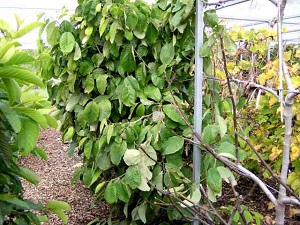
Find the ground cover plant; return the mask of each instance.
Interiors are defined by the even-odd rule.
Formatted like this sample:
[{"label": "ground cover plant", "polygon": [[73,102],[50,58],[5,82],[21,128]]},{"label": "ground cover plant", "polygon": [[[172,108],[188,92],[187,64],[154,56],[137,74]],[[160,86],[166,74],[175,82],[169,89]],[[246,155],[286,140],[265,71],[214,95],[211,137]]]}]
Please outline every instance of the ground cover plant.
[{"label": "ground cover plant", "polygon": [[[266,194],[277,210],[277,224],[284,224],[284,205],[288,203],[299,205],[298,188],[298,161],[297,136],[292,136],[292,144],[289,140],[291,133],[291,121],[296,114],[292,114],[292,100],[298,94],[299,64],[299,50],[294,49],[286,54],[285,73],[287,89],[284,93],[287,97],[285,101],[280,97],[283,93],[283,85],[277,95],[272,88],[277,88],[279,77],[277,71],[281,69],[274,54],[272,61],[265,61],[268,43],[272,33],[265,31],[255,31],[233,30],[228,33],[212,9],[205,12],[204,21],[209,33],[199,53],[204,58],[205,72],[203,115],[203,131],[201,135],[193,131],[194,61],[195,6],[193,1],[158,1],[153,7],[143,2],[81,0],[70,21],[50,21],[45,28],[52,58],[48,57],[41,76],[47,81],[50,99],[56,106],[64,141],[70,141],[69,156],[73,155],[75,148],[84,156],[83,165],[75,172],[73,181],[82,180],[97,196],[112,205],[111,216],[116,211],[124,215],[115,224],[159,224],[186,223],[197,218],[204,224],[216,224],[261,223],[262,215],[247,209],[237,191],[236,175],[245,176],[254,181]],[[195,142],[193,136],[203,152],[201,160],[201,186],[192,182],[192,146]],[[229,186],[236,197],[230,212],[215,207],[215,203],[222,194],[223,185]],[[260,175],[275,178],[280,185],[279,199],[269,191]],[[277,174],[281,168],[286,173],[289,160],[290,145],[292,145],[292,166],[294,171],[289,176],[288,182],[292,188],[287,186],[284,175],[279,179]],[[246,40],[248,44],[236,49],[236,39]],[[285,123],[284,127],[277,111],[285,112]],[[285,141],[284,160],[280,159],[283,139]],[[285,188],[293,198],[285,196]],[[274,96],[280,99],[280,104],[276,103]],[[299,129],[296,122],[293,129]]]}]

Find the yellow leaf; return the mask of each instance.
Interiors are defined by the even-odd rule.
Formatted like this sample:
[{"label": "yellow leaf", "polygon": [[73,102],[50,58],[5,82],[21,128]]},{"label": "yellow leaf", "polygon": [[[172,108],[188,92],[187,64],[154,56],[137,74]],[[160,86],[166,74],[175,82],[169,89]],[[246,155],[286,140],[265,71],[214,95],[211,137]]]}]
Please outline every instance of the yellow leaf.
[{"label": "yellow leaf", "polygon": [[270,79],[273,78],[273,77],[275,73],[275,71],[273,70],[268,70],[266,73],[266,79]]},{"label": "yellow leaf", "polygon": [[297,77],[293,77],[291,78],[293,86],[296,88],[298,88],[300,85],[300,76],[295,76]]},{"label": "yellow leaf", "polygon": [[300,158],[300,148],[297,146],[293,146],[291,149],[291,161],[293,161],[297,159],[299,156]]},{"label": "yellow leaf", "polygon": [[294,64],[293,64],[291,68],[291,72],[294,73],[296,73],[299,69],[300,71],[300,64],[298,63]]},{"label": "yellow leaf", "polygon": [[261,85],[264,85],[267,79],[266,80],[266,75],[267,74],[263,73],[258,76],[258,80]]},{"label": "yellow leaf", "polygon": [[225,79],[226,77],[225,73],[222,71],[218,69],[216,69],[216,77],[218,78]]},{"label": "yellow leaf", "polygon": [[289,52],[284,52],[284,59],[285,61],[289,61],[291,58],[291,51],[287,51]]},{"label": "yellow leaf", "polygon": [[273,64],[274,67],[278,68],[279,66],[279,61],[278,60],[274,60],[272,64]]},{"label": "yellow leaf", "polygon": [[295,57],[300,58],[300,48],[299,48],[296,50]]},{"label": "yellow leaf", "polygon": [[228,70],[231,70],[235,67],[236,63],[234,62],[229,62],[227,65]]},{"label": "yellow leaf", "polygon": [[274,208],[275,207],[273,203],[272,202],[268,202],[267,205],[268,210],[270,210]]},{"label": "yellow leaf", "polygon": [[282,150],[277,148],[278,147],[273,147],[272,149],[272,153],[270,154],[269,159],[272,161],[276,159],[282,152]]},{"label": "yellow leaf", "polygon": [[282,32],[285,33],[287,32],[287,27],[282,27]]},{"label": "yellow leaf", "polygon": [[269,105],[272,106],[279,100],[274,96],[272,94],[271,98],[270,96]]}]

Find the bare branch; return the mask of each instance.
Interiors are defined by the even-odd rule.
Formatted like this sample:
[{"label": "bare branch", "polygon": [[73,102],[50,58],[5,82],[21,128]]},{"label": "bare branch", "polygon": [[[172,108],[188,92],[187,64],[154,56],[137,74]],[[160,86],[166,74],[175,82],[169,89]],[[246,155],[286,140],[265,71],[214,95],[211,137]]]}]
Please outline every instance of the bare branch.
[{"label": "bare branch", "polygon": [[279,98],[279,97],[276,92],[272,89],[262,85],[257,84],[254,82],[245,81],[234,78],[231,78],[231,80],[237,83],[241,83],[244,84],[249,83],[247,84],[251,86],[249,87],[254,87],[260,89],[261,89],[270,93],[276,97],[278,100]]},{"label": "bare branch", "polygon": [[282,204],[289,204],[297,206],[300,206],[300,201],[296,199],[287,197],[286,198],[282,198],[280,202]]},{"label": "bare branch", "polygon": [[219,35],[220,39],[220,43],[222,55],[223,61],[223,65],[227,81],[227,85],[231,101],[232,105],[233,117],[233,122],[235,134],[234,142],[235,140],[235,152],[238,165],[240,162],[238,147],[239,145],[238,143],[237,122],[236,105],[232,90],[230,81],[231,79],[231,77],[228,71],[227,64],[225,49],[223,37],[221,33]]}]

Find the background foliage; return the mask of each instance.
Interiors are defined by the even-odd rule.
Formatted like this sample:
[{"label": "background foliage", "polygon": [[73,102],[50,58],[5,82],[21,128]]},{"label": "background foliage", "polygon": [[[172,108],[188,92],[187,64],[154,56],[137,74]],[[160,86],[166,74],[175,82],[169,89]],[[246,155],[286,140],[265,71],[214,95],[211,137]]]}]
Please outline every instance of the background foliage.
[{"label": "background foliage", "polygon": [[[199,190],[192,182],[192,170],[191,147],[193,132],[188,125],[192,120],[193,114],[194,38],[194,1],[190,0],[158,1],[156,5],[150,6],[142,2],[81,0],[71,21],[50,21],[46,27],[47,41],[50,46],[52,58],[45,56],[45,65],[40,72],[48,84],[48,90],[50,98],[57,108],[56,114],[59,119],[64,141],[70,141],[69,155],[73,155],[76,147],[84,157],[84,165],[76,170],[73,181],[82,180],[98,197],[113,205],[112,212],[117,208],[125,215],[122,224],[159,223],[163,221],[189,221],[195,213],[190,206],[198,203],[204,193],[203,202],[216,202],[216,197],[222,195],[222,181],[236,185],[234,174],[205,150],[201,159],[202,171],[201,182],[205,190]],[[260,97],[253,93],[253,87],[246,85],[250,77],[264,85],[276,86],[276,60],[274,55],[273,63],[265,61],[267,46],[270,34],[266,31],[257,31],[233,30],[228,34],[220,23],[214,10],[206,12],[204,19],[207,29],[211,31],[200,51],[200,55],[204,58],[205,70],[203,132],[201,136],[203,143],[213,147],[216,155],[236,160],[238,150],[242,164],[259,173],[259,161],[241,137],[236,145],[234,127],[230,125],[235,118],[232,112],[232,98],[235,99],[238,122],[267,162],[277,171],[280,167],[280,161],[275,160],[280,156],[279,146],[282,140],[282,126],[277,112],[279,107],[269,94],[261,93]],[[224,42],[228,70],[235,80],[230,80],[234,95],[227,89],[224,73],[221,42]],[[290,68],[294,73],[296,83],[299,62],[298,51],[291,53]],[[241,209],[247,213],[246,220],[260,223],[261,215],[249,212],[246,206]],[[234,41],[241,39],[247,41],[243,52],[239,52]],[[294,146],[292,157],[294,169],[297,170],[297,151]],[[240,219],[238,212],[233,221],[236,225]],[[213,213],[213,219],[216,223],[220,220]],[[255,108],[256,96],[258,100],[259,110]],[[291,177],[290,183],[296,182]],[[256,57],[253,63],[253,53]],[[269,173],[263,173],[266,178]]]}]

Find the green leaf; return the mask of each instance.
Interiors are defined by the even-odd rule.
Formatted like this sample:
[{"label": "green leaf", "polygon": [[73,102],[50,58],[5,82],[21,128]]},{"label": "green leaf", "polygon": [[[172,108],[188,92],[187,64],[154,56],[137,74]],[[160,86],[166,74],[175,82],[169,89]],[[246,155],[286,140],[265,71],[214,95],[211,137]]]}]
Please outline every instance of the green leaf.
[{"label": "green leaf", "polygon": [[171,22],[170,22],[172,26],[177,27],[180,23],[182,19],[182,14],[184,11],[184,9],[177,11],[172,18]]},{"label": "green leaf", "polygon": [[182,118],[179,112],[178,112],[173,104],[169,104],[167,105],[163,105],[163,110],[166,115],[172,120],[176,122],[177,122],[182,125],[186,125],[185,121]]},{"label": "green leaf", "polygon": [[111,102],[107,99],[105,99],[103,100],[98,103],[100,112],[99,117],[99,121],[101,121],[105,119],[109,119],[111,114],[112,107]]},{"label": "green leaf", "polygon": [[141,162],[141,156],[140,151],[139,151],[135,149],[127,149],[124,154],[124,155],[123,159],[125,163],[129,166],[136,165]]},{"label": "green leaf", "polygon": [[13,78],[17,79],[21,81],[28,82],[36,85],[40,87],[43,87],[43,82],[30,70],[24,68],[13,66],[2,66],[4,67],[0,67],[0,77],[5,78]]},{"label": "green leaf", "polygon": [[107,144],[109,144],[114,131],[114,124],[110,124],[108,127],[107,134]]},{"label": "green leaf", "polygon": [[90,140],[85,144],[84,149],[84,156],[88,159],[90,159],[91,154],[93,146],[93,140]]},{"label": "green leaf", "polygon": [[107,186],[104,192],[104,197],[107,202],[107,203],[112,204],[116,202],[117,202],[118,198],[116,185],[111,181],[110,181]]},{"label": "green leaf", "polygon": [[51,201],[46,204],[46,208],[51,209],[51,210],[54,209],[58,209],[62,210],[71,211],[71,208],[69,204],[63,201],[53,200]]},{"label": "green leaf", "polygon": [[160,59],[163,64],[167,65],[171,63],[173,59],[175,54],[175,50],[173,45],[172,43],[168,43],[164,45],[161,50],[160,55]]},{"label": "green leaf", "polygon": [[96,84],[98,92],[102,95],[104,95],[105,91],[107,87],[107,80],[108,76],[106,75],[98,75],[96,79]]},{"label": "green leaf", "polygon": [[110,153],[111,162],[115,165],[119,165],[119,163],[120,163],[123,156],[126,150],[127,146],[126,142],[124,141],[122,141],[121,144],[119,144],[115,142],[111,145],[110,150],[111,148]]},{"label": "green leaf", "polygon": [[234,56],[236,54],[237,50],[237,46],[235,42],[230,38],[226,32],[223,32],[223,36],[225,48],[227,53],[232,56]]},{"label": "green leaf", "polygon": [[53,46],[57,44],[59,40],[59,29],[56,25],[56,21],[53,21],[51,22],[47,25],[46,30],[47,40],[49,44]]},{"label": "green leaf", "polygon": [[134,189],[138,188],[141,182],[141,174],[137,168],[133,166],[130,166],[126,171],[124,179],[125,183],[131,187],[133,189]]},{"label": "green leaf", "polygon": [[71,53],[74,48],[75,43],[75,39],[71,32],[66,32],[62,34],[60,38],[60,48],[62,52],[67,53]]},{"label": "green leaf", "polygon": [[57,121],[53,116],[45,114],[44,116],[46,119],[49,126],[55,129],[57,129],[58,125]]},{"label": "green leaf", "polygon": [[165,143],[164,141],[162,152],[163,155],[167,155],[172,154],[180,150],[184,145],[184,139],[182,137],[175,136],[168,138],[168,139]]},{"label": "green leaf", "polygon": [[34,120],[36,122],[44,129],[47,129],[48,125],[47,120],[44,115],[41,114],[41,113],[34,109],[26,107],[14,107],[14,110],[23,114]]},{"label": "green leaf", "polygon": [[152,86],[148,85],[150,86],[145,87],[144,92],[146,96],[147,97],[152,99],[156,101],[160,101],[162,96],[161,97],[161,93],[160,91],[157,87],[150,85]]},{"label": "green leaf", "polygon": [[126,106],[130,107],[135,105],[137,96],[136,97],[136,93],[133,87],[129,86],[125,86],[122,90],[122,104],[123,102]]},{"label": "green leaf", "polygon": [[16,197],[12,195],[6,194],[0,194],[0,201],[2,201],[10,203],[15,205],[19,207],[23,207],[21,208],[29,210],[31,209],[29,205],[24,201],[23,201]]},{"label": "green leaf", "polygon": [[191,207],[195,205],[199,204],[201,197],[201,193],[199,189],[197,188],[195,188],[191,194],[186,198],[190,200],[189,201],[187,200],[182,201],[186,204],[181,204],[182,207],[186,208],[187,206]]},{"label": "green leaf", "polygon": [[31,23],[26,25],[22,28],[17,31],[13,36],[13,38],[15,38],[16,39],[21,37],[37,28],[43,25],[45,23],[43,22],[33,22]]},{"label": "green leaf", "polygon": [[204,14],[204,23],[210,27],[212,27],[212,28],[216,26],[217,24],[218,26],[218,17],[216,13],[216,10],[207,10]]},{"label": "green leaf", "polygon": [[23,51],[19,51],[15,53],[5,64],[5,66],[16,65],[18,65],[30,63],[36,60],[35,59],[35,58],[27,52]]},{"label": "green leaf", "polygon": [[83,171],[83,175],[82,180],[84,185],[89,186],[91,185],[91,182],[93,178],[93,172],[92,168],[85,168]]},{"label": "green leaf", "polygon": [[159,32],[156,28],[152,23],[150,23],[147,29],[146,34],[146,39],[149,44],[154,44],[157,40],[159,33]]},{"label": "green leaf", "polygon": [[[3,47],[1,47],[0,52],[0,61],[2,61],[5,57],[5,55],[12,49],[16,49],[13,47],[21,45],[18,43],[20,42],[13,41],[14,42],[9,42]],[[6,61],[8,61],[7,59]]]},{"label": "green leaf", "polygon": [[207,40],[206,42],[204,42],[200,48],[199,55],[202,57],[207,57],[211,55],[212,51],[211,44],[210,46]]},{"label": "green leaf", "polygon": [[247,99],[244,97],[240,97],[242,98],[239,98],[238,104],[236,106],[237,110],[239,110],[243,108],[247,102]]},{"label": "green leaf", "polygon": [[95,189],[95,194],[98,194],[102,188],[103,188],[106,183],[104,180],[103,182],[99,183]]},{"label": "green leaf", "polygon": [[138,17],[134,11],[131,11],[127,13],[126,16],[126,27],[131,30],[134,30],[138,22]]},{"label": "green leaf", "polygon": [[76,41],[75,44],[75,50],[73,59],[76,61],[80,59],[81,57],[81,50],[79,45]]},{"label": "green leaf", "polygon": [[16,133],[19,133],[21,129],[21,121],[18,114],[13,110],[9,108],[5,105],[2,103],[0,103],[0,108],[4,115],[7,119],[13,129]]},{"label": "green leaf", "polygon": [[100,21],[99,30],[99,36],[101,37],[105,31],[107,26],[109,22],[109,20],[102,17]]},{"label": "green leaf", "polygon": [[17,137],[17,145],[20,150],[24,150],[21,153],[23,156],[28,155],[35,146],[38,138],[39,131],[38,124],[34,121],[30,119],[24,118],[21,123],[22,123],[22,127]]},{"label": "green leaf", "polygon": [[124,70],[124,71],[129,73],[133,72],[136,68],[136,63],[134,55],[133,48],[131,44],[129,44],[125,46],[121,53],[120,60],[120,64]]},{"label": "green leaf", "polygon": [[80,97],[80,96],[76,94],[72,94],[70,95],[69,95],[66,101],[67,105],[66,103],[66,111],[72,112],[73,111],[75,106],[79,103]]},{"label": "green leaf", "polygon": [[168,5],[168,1],[166,0],[161,0],[157,1],[157,3],[158,7],[162,9],[163,10],[165,10],[166,9]]},{"label": "green leaf", "polygon": [[219,126],[215,125],[207,125],[203,130],[202,134],[201,137],[202,135],[202,140],[207,144],[211,144],[215,142],[216,140],[216,138],[219,133]]},{"label": "green leaf", "polygon": [[131,193],[129,188],[128,185],[127,185],[122,182],[116,182],[116,186],[117,190],[118,198],[119,199],[124,202],[129,202],[130,197]]},{"label": "green leaf", "polygon": [[216,120],[219,126],[220,136],[222,138],[223,138],[227,131],[227,125],[225,120],[221,116],[217,115],[216,118]]},{"label": "green leaf", "polygon": [[63,224],[67,224],[68,222],[68,217],[62,210],[58,209],[52,209],[50,210],[54,213],[62,220]]},{"label": "green leaf", "polygon": [[115,23],[114,21],[110,27],[109,33],[108,34],[110,38],[109,40],[111,41],[109,42],[113,44],[115,40],[116,35],[118,26],[119,26],[117,21],[115,21]]},{"label": "green leaf", "polygon": [[135,31],[134,30],[135,36],[137,33],[141,33],[145,34],[144,30],[145,31],[146,31],[148,24],[147,25],[148,19],[143,13],[139,13],[137,14],[138,18],[138,23],[137,23]]},{"label": "green leaf", "polygon": [[90,101],[92,102],[89,102],[86,106],[84,110],[84,114],[86,121],[90,124],[92,124],[97,121],[99,116],[100,110],[98,104],[94,101]]},{"label": "green leaf", "polygon": [[68,156],[71,157],[73,156],[74,152],[74,151],[77,146],[76,142],[72,141],[68,149]]},{"label": "green leaf", "polygon": [[222,166],[218,166],[220,167],[217,167],[217,169],[219,172],[223,180],[228,183],[232,183],[233,185],[237,185],[237,183],[233,174],[228,168]]},{"label": "green leaf", "polygon": [[145,225],[147,221],[146,216],[147,208],[147,204],[145,203],[143,204],[141,204],[138,208],[138,214],[141,221],[142,221]]},{"label": "green leaf", "polygon": [[85,92],[89,94],[89,93],[93,91],[94,87],[94,79],[92,75],[87,75],[86,78],[83,83],[84,83]]},{"label": "green leaf", "polygon": [[39,185],[38,184],[40,180],[39,176],[34,172],[24,167],[19,166],[19,170],[17,174],[25,179],[29,182],[35,185]]},{"label": "green leaf", "polygon": [[209,169],[207,173],[207,184],[213,191],[218,193],[221,192],[222,186],[222,178],[217,168],[213,167]]},{"label": "green leaf", "polygon": [[236,160],[235,151],[235,146],[232,144],[228,142],[222,142],[220,145],[218,152],[219,155],[235,160]]},{"label": "green leaf", "polygon": [[100,169],[104,171],[110,168],[111,164],[111,160],[110,159],[109,154],[105,153],[106,154],[103,154],[99,157],[97,159],[97,165],[99,168]]},{"label": "green leaf", "polygon": [[46,152],[41,148],[39,147],[35,147],[34,150],[34,154],[38,155],[38,156],[47,161],[48,160],[48,156]]}]

